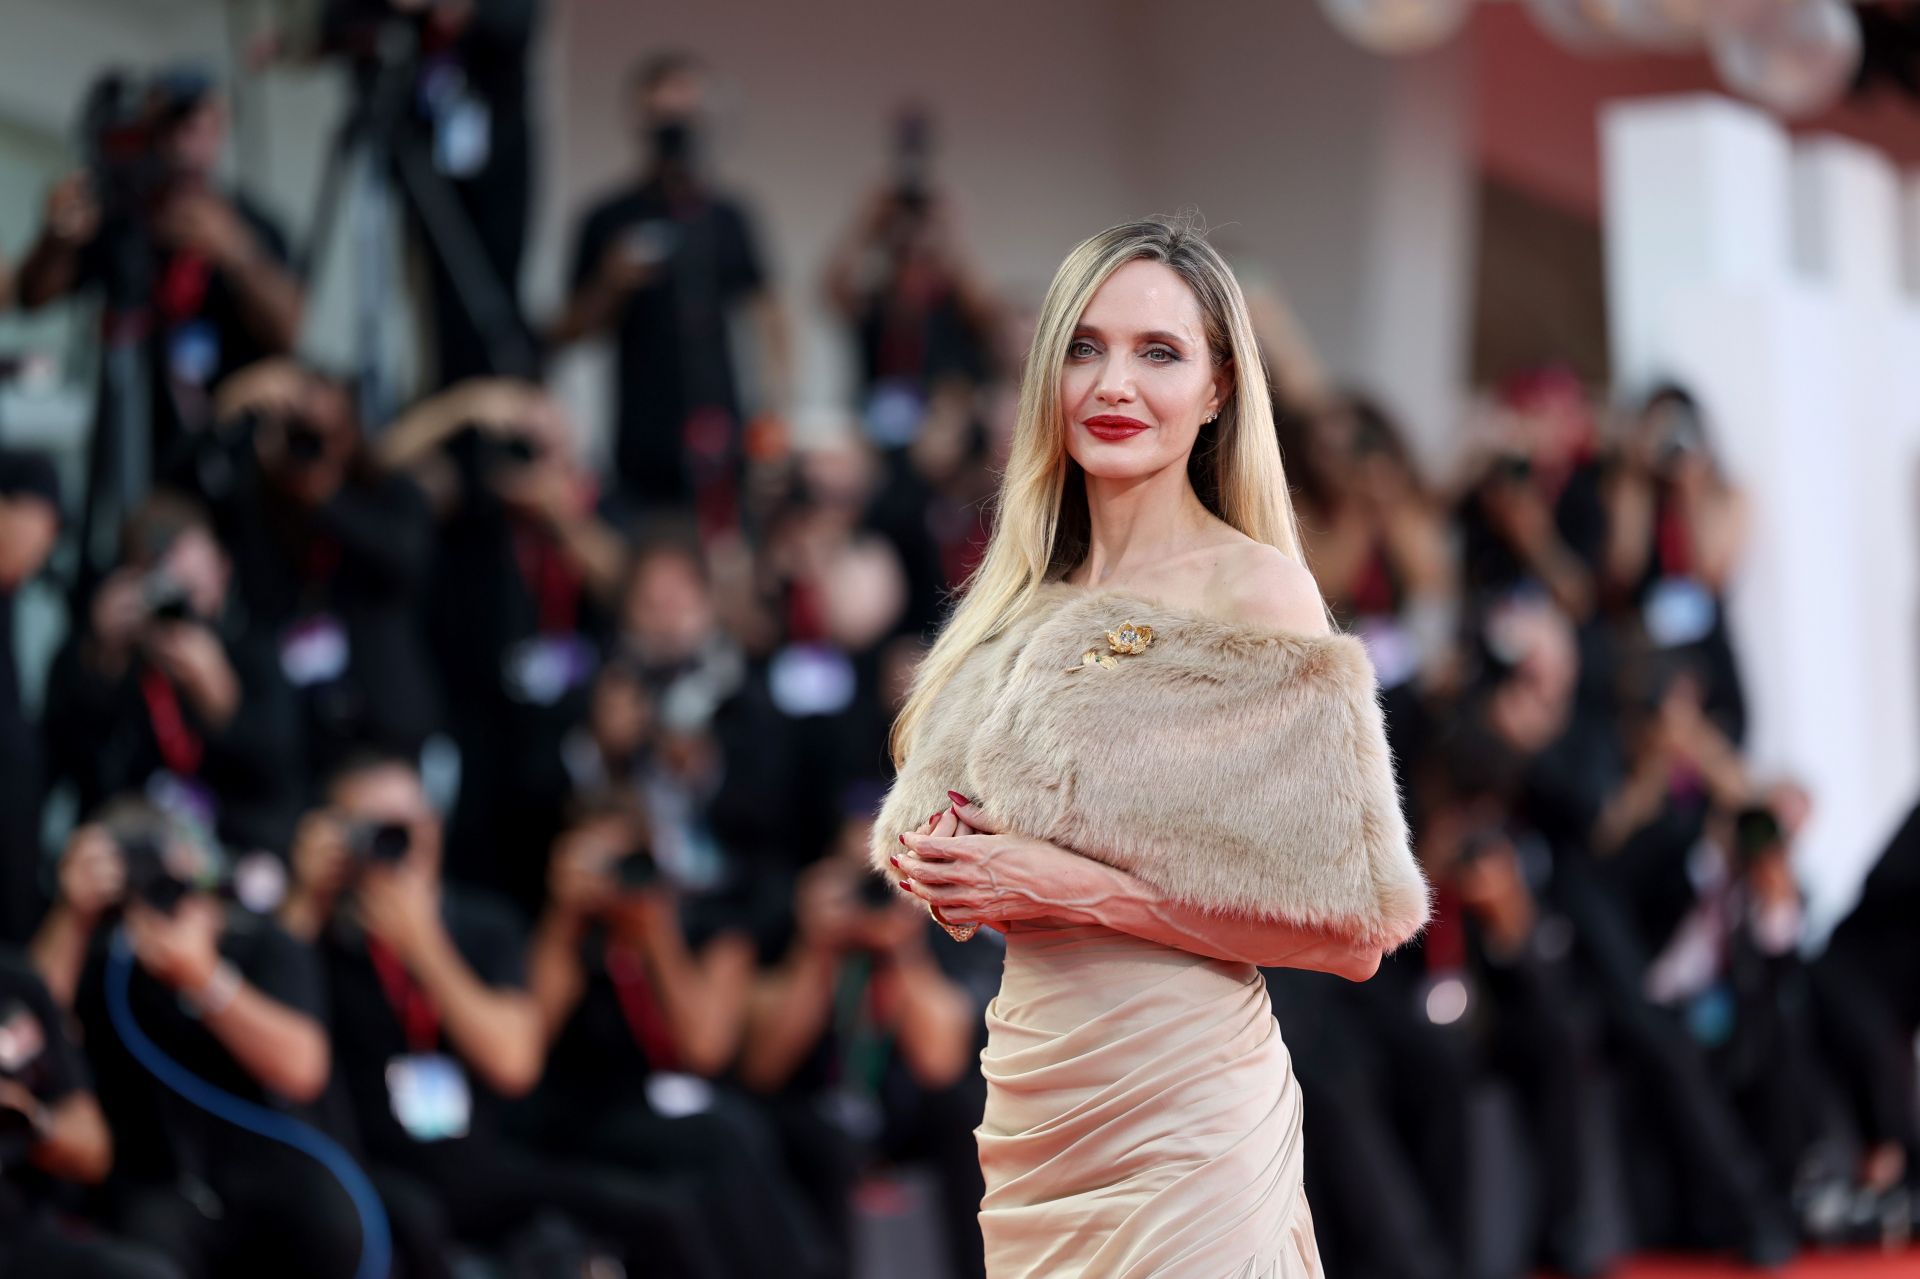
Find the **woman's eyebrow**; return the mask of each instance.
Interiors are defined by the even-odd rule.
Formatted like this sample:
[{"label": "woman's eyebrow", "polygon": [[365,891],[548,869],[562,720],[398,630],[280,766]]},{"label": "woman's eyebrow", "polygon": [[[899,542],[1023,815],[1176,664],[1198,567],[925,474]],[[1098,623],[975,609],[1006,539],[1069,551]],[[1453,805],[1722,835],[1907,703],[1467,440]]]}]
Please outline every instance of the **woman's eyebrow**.
[{"label": "woman's eyebrow", "polygon": [[[1138,335],[1139,339],[1145,341],[1157,341],[1183,347],[1187,341],[1178,335],[1166,330],[1151,330]],[[1101,330],[1092,325],[1082,324],[1075,327],[1075,337],[1083,335],[1104,340],[1105,336]]]}]

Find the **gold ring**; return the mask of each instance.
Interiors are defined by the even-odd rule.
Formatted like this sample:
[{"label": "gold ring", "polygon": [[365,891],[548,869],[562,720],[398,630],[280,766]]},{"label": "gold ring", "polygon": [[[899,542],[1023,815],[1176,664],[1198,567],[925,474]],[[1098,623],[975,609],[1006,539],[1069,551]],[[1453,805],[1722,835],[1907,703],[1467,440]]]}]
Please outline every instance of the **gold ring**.
[{"label": "gold ring", "polygon": [[934,903],[929,900],[926,905],[930,917],[957,942],[966,942],[974,936],[980,926],[978,922],[957,925],[948,922],[939,914]]}]

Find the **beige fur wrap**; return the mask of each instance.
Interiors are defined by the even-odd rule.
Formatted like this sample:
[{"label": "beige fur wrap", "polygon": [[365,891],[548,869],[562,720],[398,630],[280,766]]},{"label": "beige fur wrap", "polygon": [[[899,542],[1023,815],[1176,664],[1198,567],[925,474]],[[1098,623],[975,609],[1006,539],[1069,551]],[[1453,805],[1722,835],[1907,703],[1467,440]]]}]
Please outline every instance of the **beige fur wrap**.
[{"label": "beige fur wrap", "polygon": [[[1124,590],[1045,582],[1023,613],[973,651],[932,704],[873,826],[871,865],[898,882],[887,858],[899,849],[898,837],[949,805],[947,789],[957,790],[1005,826],[1128,871],[1178,901],[1230,914],[1276,917],[1394,947],[1418,933],[1430,913],[1428,886],[1412,854],[1371,663],[1360,639],[1347,634],[1307,635],[1268,630],[1166,605]],[[1129,621],[1152,631],[1143,651],[1119,652],[1107,635]],[[1082,663],[1090,648],[1109,660]]]}]

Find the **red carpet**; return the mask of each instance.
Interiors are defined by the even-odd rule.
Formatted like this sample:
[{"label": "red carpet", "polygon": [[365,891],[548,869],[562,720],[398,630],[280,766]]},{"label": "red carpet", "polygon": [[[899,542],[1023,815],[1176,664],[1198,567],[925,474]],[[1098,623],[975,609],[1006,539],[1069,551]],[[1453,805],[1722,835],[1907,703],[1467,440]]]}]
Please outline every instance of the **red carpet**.
[{"label": "red carpet", "polygon": [[1694,1259],[1674,1259],[1648,1258],[1636,1261],[1619,1272],[1611,1279],[1750,1279],[1757,1274],[1773,1274],[1779,1279],[1920,1279],[1920,1249],[1896,1255],[1877,1252],[1853,1253],[1810,1254],[1778,1272],[1761,1272],[1725,1263],[1707,1263]]}]

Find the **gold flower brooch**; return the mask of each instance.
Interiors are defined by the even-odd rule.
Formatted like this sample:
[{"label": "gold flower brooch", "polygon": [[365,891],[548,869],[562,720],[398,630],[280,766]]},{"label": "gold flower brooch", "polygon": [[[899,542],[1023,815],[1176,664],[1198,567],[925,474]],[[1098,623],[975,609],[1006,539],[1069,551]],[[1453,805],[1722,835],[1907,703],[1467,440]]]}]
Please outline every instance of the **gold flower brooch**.
[{"label": "gold flower brooch", "polygon": [[1103,651],[1097,646],[1088,649],[1080,655],[1079,663],[1066,669],[1071,672],[1096,664],[1111,669],[1118,665],[1116,655],[1134,655],[1144,652],[1153,641],[1153,628],[1128,620],[1119,627],[1106,631],[1107,651]]}]

